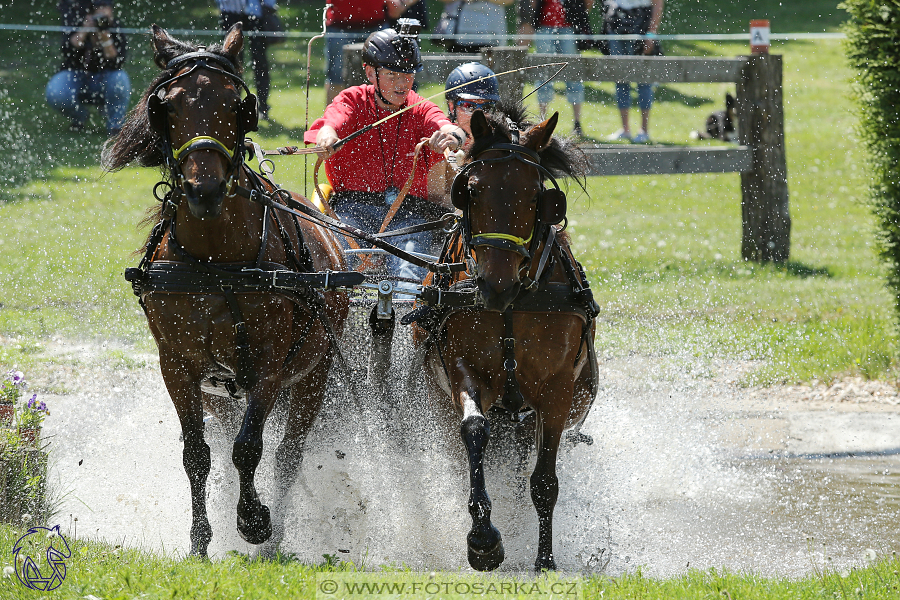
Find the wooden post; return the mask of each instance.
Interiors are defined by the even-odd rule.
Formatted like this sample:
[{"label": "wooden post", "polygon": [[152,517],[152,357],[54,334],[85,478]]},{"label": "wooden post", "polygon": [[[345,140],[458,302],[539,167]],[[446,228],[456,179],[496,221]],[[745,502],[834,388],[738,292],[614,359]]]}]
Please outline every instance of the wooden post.
[{"label": "wooden post", "polygon": [[748,60],[737,83],[737,115],[740,143],[754,148],[753,170],[741,174],[742,202],[742,259],[751,261],[783,263],[789,259],[791,219],[789,212],[786,159],[784,140],[784,120],[782,82],[782,55],[751,55]]},{"label": "wooden post", "polygon": [[[498,46],[496,47],[485,47],[481,49],[486,65],[496,73],[517,69],[526,66],[527,47],[519,46]],[[506,103],[516,103],[522,100],[526,78],[526,71],[520,71],[497,78],[501,100]]]}]

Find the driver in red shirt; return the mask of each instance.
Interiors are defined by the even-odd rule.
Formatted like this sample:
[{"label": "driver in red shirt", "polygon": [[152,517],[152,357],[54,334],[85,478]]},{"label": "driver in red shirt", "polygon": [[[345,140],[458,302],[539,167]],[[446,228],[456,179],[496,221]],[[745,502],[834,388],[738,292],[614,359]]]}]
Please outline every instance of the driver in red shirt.
[{"label": "driver in red shirt", "polygon": [[[342,138],[422,100],[420,96],[411,90],[416,73],[423,68],[416,36],[418,21],[401,19],[401,33],[389,28],[371,34],[364,43],[363,60],[367,77],[371,84],[351,87],[341,92],[305,134],[304,141],[316,144],[324,149],[326,174],[334,191],[328,202],[342,221],[368,231],[377,233],[400,190],[410,177],[416,144],[425,138],[429,141],[420,153],[409,193],[390,223],[389,229],[397,229],[437,219],[453,210],[451,206],[430,202],[427,198],[428,171],[443,158],[444,149],[457,150],[466,140],[466,132],[450,121],[436,104],[426,101],[344,144],[335,152],[334,145]],[[421,232],[403,237],[391,238],[391,242],[408,251],[436,255],[443,240],[442,232]],[[395,257],[389,257],[386,265],[389,273],[406,279],[421,280],[425,271]]]}]

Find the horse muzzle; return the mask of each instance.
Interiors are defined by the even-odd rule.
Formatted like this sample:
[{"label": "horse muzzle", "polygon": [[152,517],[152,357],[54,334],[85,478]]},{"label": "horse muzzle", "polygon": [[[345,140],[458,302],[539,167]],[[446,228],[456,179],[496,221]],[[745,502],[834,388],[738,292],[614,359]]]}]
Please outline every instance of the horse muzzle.
[{"label": "horse muzzle", "polygon": [[502,313],[507,310],[519,294],[522,288],[522,283],[518,281],[500,291],[481,277],[477,277],[476,282],[483,304],[485,310],[489,311]]},{"label": "horse muzzle", "polygon": [[205,220],[218,218],[222,213],[222,207],[227,190],[227,185],[225,180],[194,181],[186,180],[183,187],[189,210],[194,217]]}]

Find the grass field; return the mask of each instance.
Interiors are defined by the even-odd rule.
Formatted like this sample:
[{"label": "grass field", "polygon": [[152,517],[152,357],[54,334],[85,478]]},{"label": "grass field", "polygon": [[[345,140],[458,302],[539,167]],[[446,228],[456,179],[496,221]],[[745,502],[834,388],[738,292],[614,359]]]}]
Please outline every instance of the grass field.
[{"label": "grass field", "polygon": [[[746,384],[828,380],[852,374],[895,381],[898,371],[896,318],[873,247],[873,221],[864,202],[867,181],[863,156],[855,136],[847,70],[839,41],[774,43],[772,52],[784,54],[785,117],[792,232],[791,262],[780,267],[742,262],[740,255],[740,188],[738,175],[591,178],[587,194],[570,193],[570,231],[602,309],[597,348],[606,357],[632,353],[686,355],[693,358],[755,361]],[[127,369],[134,351],[154,351],[143,316],[122,275],[147,232],[136,226],[153,202],[150,190],[159,177],[153,170],[128,169],[118,174],[103,174],[98,165],[102,124],[94,117],[87,134],[69,134],[64,119],[44,106],[43,88],[57,61],[57,35],[0,31],[0,217],[0,370],[17,365],[39,389],[60,361],[76,365],[87,358],[55,358],[46,352],[54,340],[112,340],[129,351],[113,350],[98,359]],[[237,556],[212,564],[171,560],[84,542],[70,565],[72,577],[52,598],[176,597],[235,597],[249,589],[258,598],[275,597],[285,584],[312,599],[316,572],[334,567],[303,565],[295,562],[252,564]],[[720,572],[696,572],[660,582],[635,574],[614,578],[593,577],[582,583],[586,598],[749,598],[896,597],[898,563],[894,559],[846,575],[821,571],[794,583]],[[727,2],[670,0],[665,33],[745,31],[748,18],[771,17],[774,31],[835,31],[843,17],[835,2],[755,2],[752,11]],[[274,48],[272,114],[278,123],[265,125],[255,138],[266,148],[297,142],[304,127],[305,41]],[[660,86],[653,112],[652,135],[661,144],[689,144],[688,134],[722,104],[727,85]],[[137,2],[125,24],[136,27],[158,22],[173,27],[214,28],[216,18],[209,2],[188,3],[174,15],[161,3]],[[589,84],[584,126],[589,137],[600,139],[618,127],[612,84]],[[55,1],[0,2],[5,23],[56,24]],[[136,100],[154,74],[146,36],[132,36],[129,65]],[[746,44],[669,43],[669,55],[732,56],[747,52]],[[275,180],[297,191],[305,187],[300,158],[279,158]],[[314,31],[317,19],[304,3],[290,2],[282,8],[290,27]],[[322,114],[321,46],[313,66],[310,116]],[[0,580],[0,598],[35,597],[10,578]],[[0,557],[7,557],[20,531],[0,527]],[[571,131],[571,111],[560,95],[551,108],[561,111],[561,133]]]}]

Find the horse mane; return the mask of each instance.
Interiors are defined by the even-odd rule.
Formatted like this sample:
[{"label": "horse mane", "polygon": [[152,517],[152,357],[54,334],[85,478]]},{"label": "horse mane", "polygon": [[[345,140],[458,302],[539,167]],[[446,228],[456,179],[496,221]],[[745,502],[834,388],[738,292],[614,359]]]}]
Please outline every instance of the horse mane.
[{"label": "horse mane", "polygon": [[[529,131],[536,125],[528,120],[527,112],[521,103],[500,103],[496,108],[485,113],[492,134],[475,140],[465,156],[466,162],[496,143],[510,143],[512,136],[507,119],[515,123],[521,134],[521,143],[527,143]],[[573,180],[586,192],[586,175],[588,171],[588,161],[583,152],[568,138],[554,134],[546,148],[539,152],[542,166],[552,173],[555,178],[567,178]]]},{"label": "horse mane", "polygon": [[[175,58],[184,54],[201,50],[219,55],[231,62],[233,58],[225,52],[221,43],[217,43],[207,48],[169,38],[172,43],[167,44],[155,57],[156,64],[163,70],[151,83],[136,106],[129,112],[119,135],[105,143],[101,155],[101,165],[108,172],[119,171],[129,164],[136,161],[142,167],[165,167],[165,158],[161,150],[161,137],[150,125],[147,106],[149,96],[159,84],[174,76],[178,69],[166,69],[165,65]],[[242,72],[242,66],[239,61],[235,66],[235,72],[239,77]]]}]

